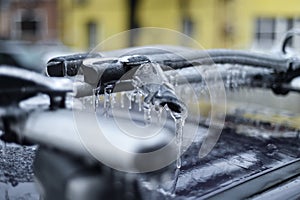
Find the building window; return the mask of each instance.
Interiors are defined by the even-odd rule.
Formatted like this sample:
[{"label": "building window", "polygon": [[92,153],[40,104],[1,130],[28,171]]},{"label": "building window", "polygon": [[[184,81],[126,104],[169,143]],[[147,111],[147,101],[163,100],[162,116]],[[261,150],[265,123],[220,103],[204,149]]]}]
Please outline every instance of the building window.
[{"label": "building window", "polygon": [[34,15],[27,13],[27,14],[23,16],[22,21],[21,20],[20,25],[22,33],[29,34],[36,36],[38,32],[39,28],[39,21],[36,20],[34,16]]},{"label": "building window", "polygon": [[13,31],[13,38],[17,39],[30,40],[37,40],[41,39],[43,30],[43,24],[45,24],[44,18],[42,16],[39,11],[35,10],[23,10],[23,9],[18,11],[14,22]]},{"label": "building window", "polygon": [[97,34],[97,24],[94,22],[89,22],[87,25],[87,29],[88,41],[88,45],[87,43],[89,49],[95,48],[98,43],[97,36],[98,32]]},{"label": "building window", "polygon": [[[293,18],[289,18],[285,21],[287,21],[287,31],[290,30],[294,28],[294,19]],[[287,47],[292,47],[294,42],[293,40],[295,39],[293,38],[289,40],[287,44]]]},{"label": "building window", "polygon": [[255,24],[255,41],[259,47],[268,48],[272,46],[275,39],[276,32],[275,31],[275,22],[276,22],[275,18],[257,18]]},{"label": "building window", "polygon": [[[295,36],[293,39],[293,46],[297,52],[300,52],[300,36]],[[300,18],[296,18],[294,21],[294,27],[292,28],[299,29],[300,29]]]},{"label": "building window", "polygon": [[182,21],[182,25],[183,33],[191,37],[193,35],[194,25],[194,24],[190,17],[183,17]]},{"label": "building window", "polygon": [[[300,28],[300,22],[298,18],[293,18],[289,17],[287,18],[283,18],[281,17],[277,18],[273,17],[275,18],[257,18],[255,22],[255,30],[254,43],[254,47],[260,49],[266,49],[270,48],[276,44],[276,42],[279,42],[285,33],[289,30],[296,28]],[[300,44],[298,44],[299,38],[295,37],[288,42],[287,47],[300,49]]]}]

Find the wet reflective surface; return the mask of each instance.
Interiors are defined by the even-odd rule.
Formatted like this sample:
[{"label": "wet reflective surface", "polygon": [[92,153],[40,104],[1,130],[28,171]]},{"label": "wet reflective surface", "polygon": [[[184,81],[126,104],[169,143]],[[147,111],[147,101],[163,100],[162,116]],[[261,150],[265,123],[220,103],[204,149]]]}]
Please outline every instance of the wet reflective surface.
[{"label": "wet reflective surface", "polygon": [[[210,197],[210,194],[223,189],[237,186],[237,184],[242,184],[252,177],[259,179],[258,175],[297,159],[300,156],[299,151],[300,145],[298,137],[286,138],[274,138],[252,137],[242,134],[237,134],[234,130],[226,129],[223,132],[219,141],[212,151],[205,158],[199,159],[197,155],[201,144],[196,141],[182,156],[182,165],[176,188],[176,196],[170,197],[173,199],[198,199]],[[162,199],[171,198],[163,192],[162,188],[168,188],[172,181],[172,179],[166,182],[160,182],[152,183],[157,185],[155,190],[150,190],[146,183],[143,189],[146,194],[146,199]],[[206,128],[201,128],[198,133],[198,139],[200,139],[202,134]],[[233,192],[231,198],[236,198],[239,196]],[[258,182],[263,182],[263,180],[258,180]]]},{"label": "wet reflective surface", "polygon": [[1,142],[0,167],[0,199],[9,200],[13,200],[18,199],[27,200],[31,199],[36,200],[41,198],[37,190],[36,186],[34,182],[32,166],[36,147],[24,147],[12,144],[6,144],[4,149],[4,143]]},{"label": "wet reflective surface", "polygon": [[[171,188],[174,181],[174,175],[176,168],[176,162],[173,163],[174,167],[169,179],[165,181],[161,180],[152,180],[151,178],[142,176],[139,179],[143,198],[148,199],[198,199],[217,191],[226,188],[234,187],[239,183],[243,183],[250,178],[294,160],[300,157],[300,140],[297,135],[290,137],[271,137],[267,138],[258,136],[252,137],[241,132],[237,133],[232,129],[225,129],[222,133],[220,139],[212,151],[206,157],[199,159],[198,154],[202,139],[202,135],[208,129],[200,127],[193,143],[187,151],[182,155],[182,163],[175,191],[176,195],[171,195],[168,190]],[[6,145],[5,154],[1,154],[0,199],[39,199],[40,197],[33,182],[32,164],[35,152],[35,147],[23,147],[15,145]]]}]

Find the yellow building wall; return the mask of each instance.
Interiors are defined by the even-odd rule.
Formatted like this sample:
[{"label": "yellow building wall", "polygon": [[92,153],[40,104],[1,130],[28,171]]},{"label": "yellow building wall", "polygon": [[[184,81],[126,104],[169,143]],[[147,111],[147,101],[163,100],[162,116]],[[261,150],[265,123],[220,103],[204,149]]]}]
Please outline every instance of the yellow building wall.
[{"label": "yellow building wall", "polygon": [[[179,12],[177,1],[171,0],[163,0],[165,1],[157,0],[152,0],[150,1],[141,1],[141,2],[138,8],[138,20],[141,27],[157,27],[163,29],[153,30],[150,29],[147,34],[147,30],[139,34],[139,45],[156,44],[177,44],[177,41],[175,37],[176,33],[171,30],[178,30]],[[170,30],[163,30],[168,29]]]},{"label": "yellow building wall", "polygon": [[[153,35],[152,37],[148,34],[142,38],[141,44],[157,43],[189,46],[196,47],[203,46],[204,48],[208,47],[212,47],[216,41],[211,39],[215,37],[214,36],[217,29],[215,25],[218,20],[215,14],[216,5],[215,7],[216,0],[186,0],[186,2],[189,1],[188,6],[188,14],[191,18],[193,22],[193,31],[191,36],[190,34],[191,39],[195,40],[199,45],[190,44],[190,43],[187,44],[182,41],[184,36],[181,35],[183,31],[182,22],[182,12],[180,7],[179,0],[143,0],[139,8],[139,20],[142,27],[157,27],[161,28],[170,29],[170,31],[162,30],[162,34]],[[173,34],[171,30],[172,30],[176,31]],[[163,35],[164,31],[167,34]]]},{"label": "yellow building wall", "polygon": [[[192,20],[194,25],[191,37],[206,49],[211,48],[250,48],[254,38],[255,20],[259,17],[277,17],[300,18],[300,0],[184,0],[188,6],[187,11]],[[99,42],[104,40],[115,34],[128,30],[129,26],[128,21],[128,0],[62,0],[59,6],[61,17],[60,25],[61,31],[61,39],[66,44],[81,49],[87,49],[87,34],[86,25],[88,21],[93,20],[99,22],[98,31],[99,35],[98,38]],[[158,27],[182,32],[182,10],[180,6],[179,0],[140,0],[137,14],[140,27]],[[141,33],[136,39],[136,44],[141,45],[155,43],[182,45],[190,45],[182,43],[182,40],[175,36],[177,34],[153,34]],[[110,49],[128,47],[128,38],[124,37],[111,43]],[[86,2],[81,5],[73,2]]]},{"label": "yellow building wall", "polygon": [[[76,4],[74,0],[63,0],[65,1],[60,1],[59,8],[61,15],[60,17],[61,21],[60,27],[61,33],[61,39],[65,44],[75,48],[82,49],[88,49],[88,39],[87,30],[86,26],[89,21],[93,21],[97,22],[97,30],[98,36],[97,40],[100,42],[109,37],[120,32],[127,30],[127,8],[126,1],[122,0],[91,0],[87,1],[81,5],[80,3]],[[119,43],[120,47],[124,46],[123,42],[125,43],[125,41],[121,41]]]},{"label": "yellow building wall", "polygon": [[195,23],[195,33],[191,36],[204,48],[212,48],[216,46],[220,46],[220,40],[221,40],[218,36],[220,24],[220,19],[218,16],[218,10],[223,10],[219,8],[218,7],[218,2],[215,0],[192,0],[190,6],[190,12],[191,16]]},{"label": "yellow building wall", "polygon": [[[222,5],[220,5],[220,0],[185,0],[188,5],[187,12],[193,22],[193,32],[189,37],[197,43],[195,46],[194,42],[186,44],[182,40],[182,36],[176,37],[176,33],[172,34],[168,33],[165,35],[153,36],[153,42],[158,43],[189,46],[199,48],[200,45],[204,48],[223,47],[224,40],[220,34],[220,27],[223,18],[222,14],[224,11]],[[139,17],[142,27],[157,27],[169,29],[177,31],[181,33],[183,32],[181,10],[179,0],[143,0],[139,9]],[[151,40],[148,35],[148,38],[143,40],[142,44],[148,44]]]}]

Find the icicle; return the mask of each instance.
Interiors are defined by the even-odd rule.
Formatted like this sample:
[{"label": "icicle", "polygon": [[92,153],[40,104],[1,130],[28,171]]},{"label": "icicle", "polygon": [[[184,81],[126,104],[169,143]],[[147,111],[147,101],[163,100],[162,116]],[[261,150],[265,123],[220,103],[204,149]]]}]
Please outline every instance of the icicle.
[{"label": "icicle", "polygon": [[238,75],[239,82],[239,86],[242,87],[243,87],[244,83],[243,76],[243,71],[241,67],[238,68],[238,73],[239,77]]},{"label": "icicle", "polygon": [[181,113],[173,112],[170,109],[170,113],[174,120],[175,124],[175,130],[176,142],[178,146],[177,158],[176,163],[176,167],[175,178],[171,192],[173,193],[171,194],[175,194],[176,188],[177,183],[180,171],[182,165],[182,161],[181,157],[183,144],[183,128],[185,121],[186,116],[182,115]]},{"label": "icicle", "polygon": [[90,108],[91,105],[93,108],[94,102],[94,98],[88,97],[87,100]]},{"label": "icicle", "polygon": [[139,111],[143,111],[142,110],[143,96],[141,92],[138,92],[137,96],[138,102]]},{"label": "icicle", "polygon": [[94,90],[93,92],[93,97],[92,95],[93,100],[92,101],[94,102],[93,106],[95,113],[96,111],[96,106],[97,108],[96,102],[96,98],[97,94],[94,93]]},{"label": "icicle", "polygon": [[184,123],[182,118],[180,117],[178,118],[173,119],[175,120],[175,128],[176,142],[178,146],[177,160],[176,165],[179,170],[181,167],[181,162],[182,164],[181,159],[182,148],[183,136],[183,127]]},{"label": "icicle", "polygon": [[260,126],[260,120],[259,119],[255,119],[255,126],[258,127]]},{"label": "icicle", "polygon": [[173,196],[174,198],[176,193],[176,188],[180,172],[180,169],[178,168],[176,168],[174,177],[174,181],[171,188],[171,193]]},{"label": "icicle", "polygon": [[125,92],[121,92],[120,96],[120,100],[121,108],[124,108],[124,98]]},{"label": "icicle", "polygon": [[175,78],[172,74],[171,76],[170,74],[169,79],[170,84],[175,85]]},{"label": "icicle", "polygon": [[231,82],[231,77],[229,72],[227,72],[226,81],[226,85],[225,86],[228,90],[230,88]]},{"label": "icicle", "polygon": [[280,124],[276,124],[278,123],[274,124],[274,132],[277,133],[279,132],[280,128]]},{"label": "icicle", "polygon": [[108,100],[107,101],[108,97],[108,94],[105,93],[104,96],[104,105],[103,106],[105,110],[107,108],[107,104]]},{"label": "icicle", "polygon": [[243,82],[243,83],[246,87],[247,85],[246,86],[247,83],[247,79],[246,81],[247,75],[246,77],[247,73],[246,75],[246,70],[242,70],[242,76],[241,74]]},{"label": "icicle", "polygon": [[232,72],[232,86],[233,90],[237,89],[238,85],[238,80],[237,73],[235,69],[233,69]]},{"label": "icicle", "polygon": [[115,93],[111,93],[110,97],[112,98],[110,100],[111,108],[114,108],[114,106],[116,102],[116,94]]},{"label": "icicle", "polygon": [[132,108],[132,102],[133,96],[133,92],[128,92],[127,95],[127,97],[129,101],[128,109],[131,110]]},{"label": "icicle", "polygon": [[95,88],[94,90],[93,88],[93,101],[92,99],[93,103],[94,111],[96,111],[96,110],[99,105],[99,88]]},{"label": "icicle", "polygon": [[163,109],[163,108],[159,106],[159,107],[156,108],[157,116],[157,123],[160,124],[161,122],[162,115]]},{"label": "icicle", "polygon": [[132,97],[133,99],[132,94],[130,94],[129,99],[129,107],[127,108],[132,109]]},{"label": "icicle", "polygon": [[146,125],[149,125],[151,122],[151,108],[149,103],[144,103],[144,120]]},{"label": "icicle", "polygon": [[111,99],[112,99],[111,94],[112,96],[111,92],[112,94],[113,85],[109,85],[105,87],[104,92],[104,114],[107,118],[108,117],[109,111],[111,107],[111,102],[112,104]]},{"label": "icicle", "polygon": [[175,81],[174,86],[177,87],[178,85],[178,74],[175,74]]},{"label": "icicle", "polygon": [[89,107],[89,102],[90,104],[89,100],[90,101],[88,97],[83,97],[84,105],[85,109],[87,107]]}]

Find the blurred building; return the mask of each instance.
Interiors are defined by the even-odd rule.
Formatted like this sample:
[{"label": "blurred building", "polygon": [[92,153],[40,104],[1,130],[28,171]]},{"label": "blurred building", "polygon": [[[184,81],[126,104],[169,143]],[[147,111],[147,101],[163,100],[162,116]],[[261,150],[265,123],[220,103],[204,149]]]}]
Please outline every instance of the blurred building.
[{"label": "blurred building", "polygon": [[[270,49],[288,29],[300,27],[300,0],[182,0],[59,0],[0,0],[1,11],[0,18],[0,35],[15,39],[41,40],[58,38],[65,44],[78,49],[89,49],[113,35],[133,28],[150,27],[157,27],[175,30],[185,34],[196,40],[205,48],[245,48]],[[173,45],[187,45],[182,39],[161,34],[155,35],[151,38],[147,37],[142,33],[134,32],[127,37],[121,38],[111,44],[111,48],[119,48],[134,45],[151,43],[150,39],[159,44],[171,39]],[[290,45],[296,46],[300,43],[297,38],[292,41]]]},{"label": "blurred building", "polygon": [[54,40],[58,39],[57,18],[57,0],[0,0],[0,34],[1,38],[17,40],[37,41]]},{"label": "blurred building", "polygon": [[[59,5],[61,37],[66,44],[80,48],[90,48],[112,35],[132,28],[145,27],[159,27],[173,29],[184,33],[198,41],[205,48],[257,48],[268,49],[273,45],[275,41],[281,37],[284,32],[291,28],[300,27],[300,4],[299,0],[197,0],[87,0],[63,0]],[[136,37],[132,36],[126,41],[121,41],[118,43],[120,47],[135,43],[139,45],[138,39],[143,36]],[[155,38],[158,43],[163,36],[159,36]],[[181,44],[183,41],[174,41],[174,44]]]}]

